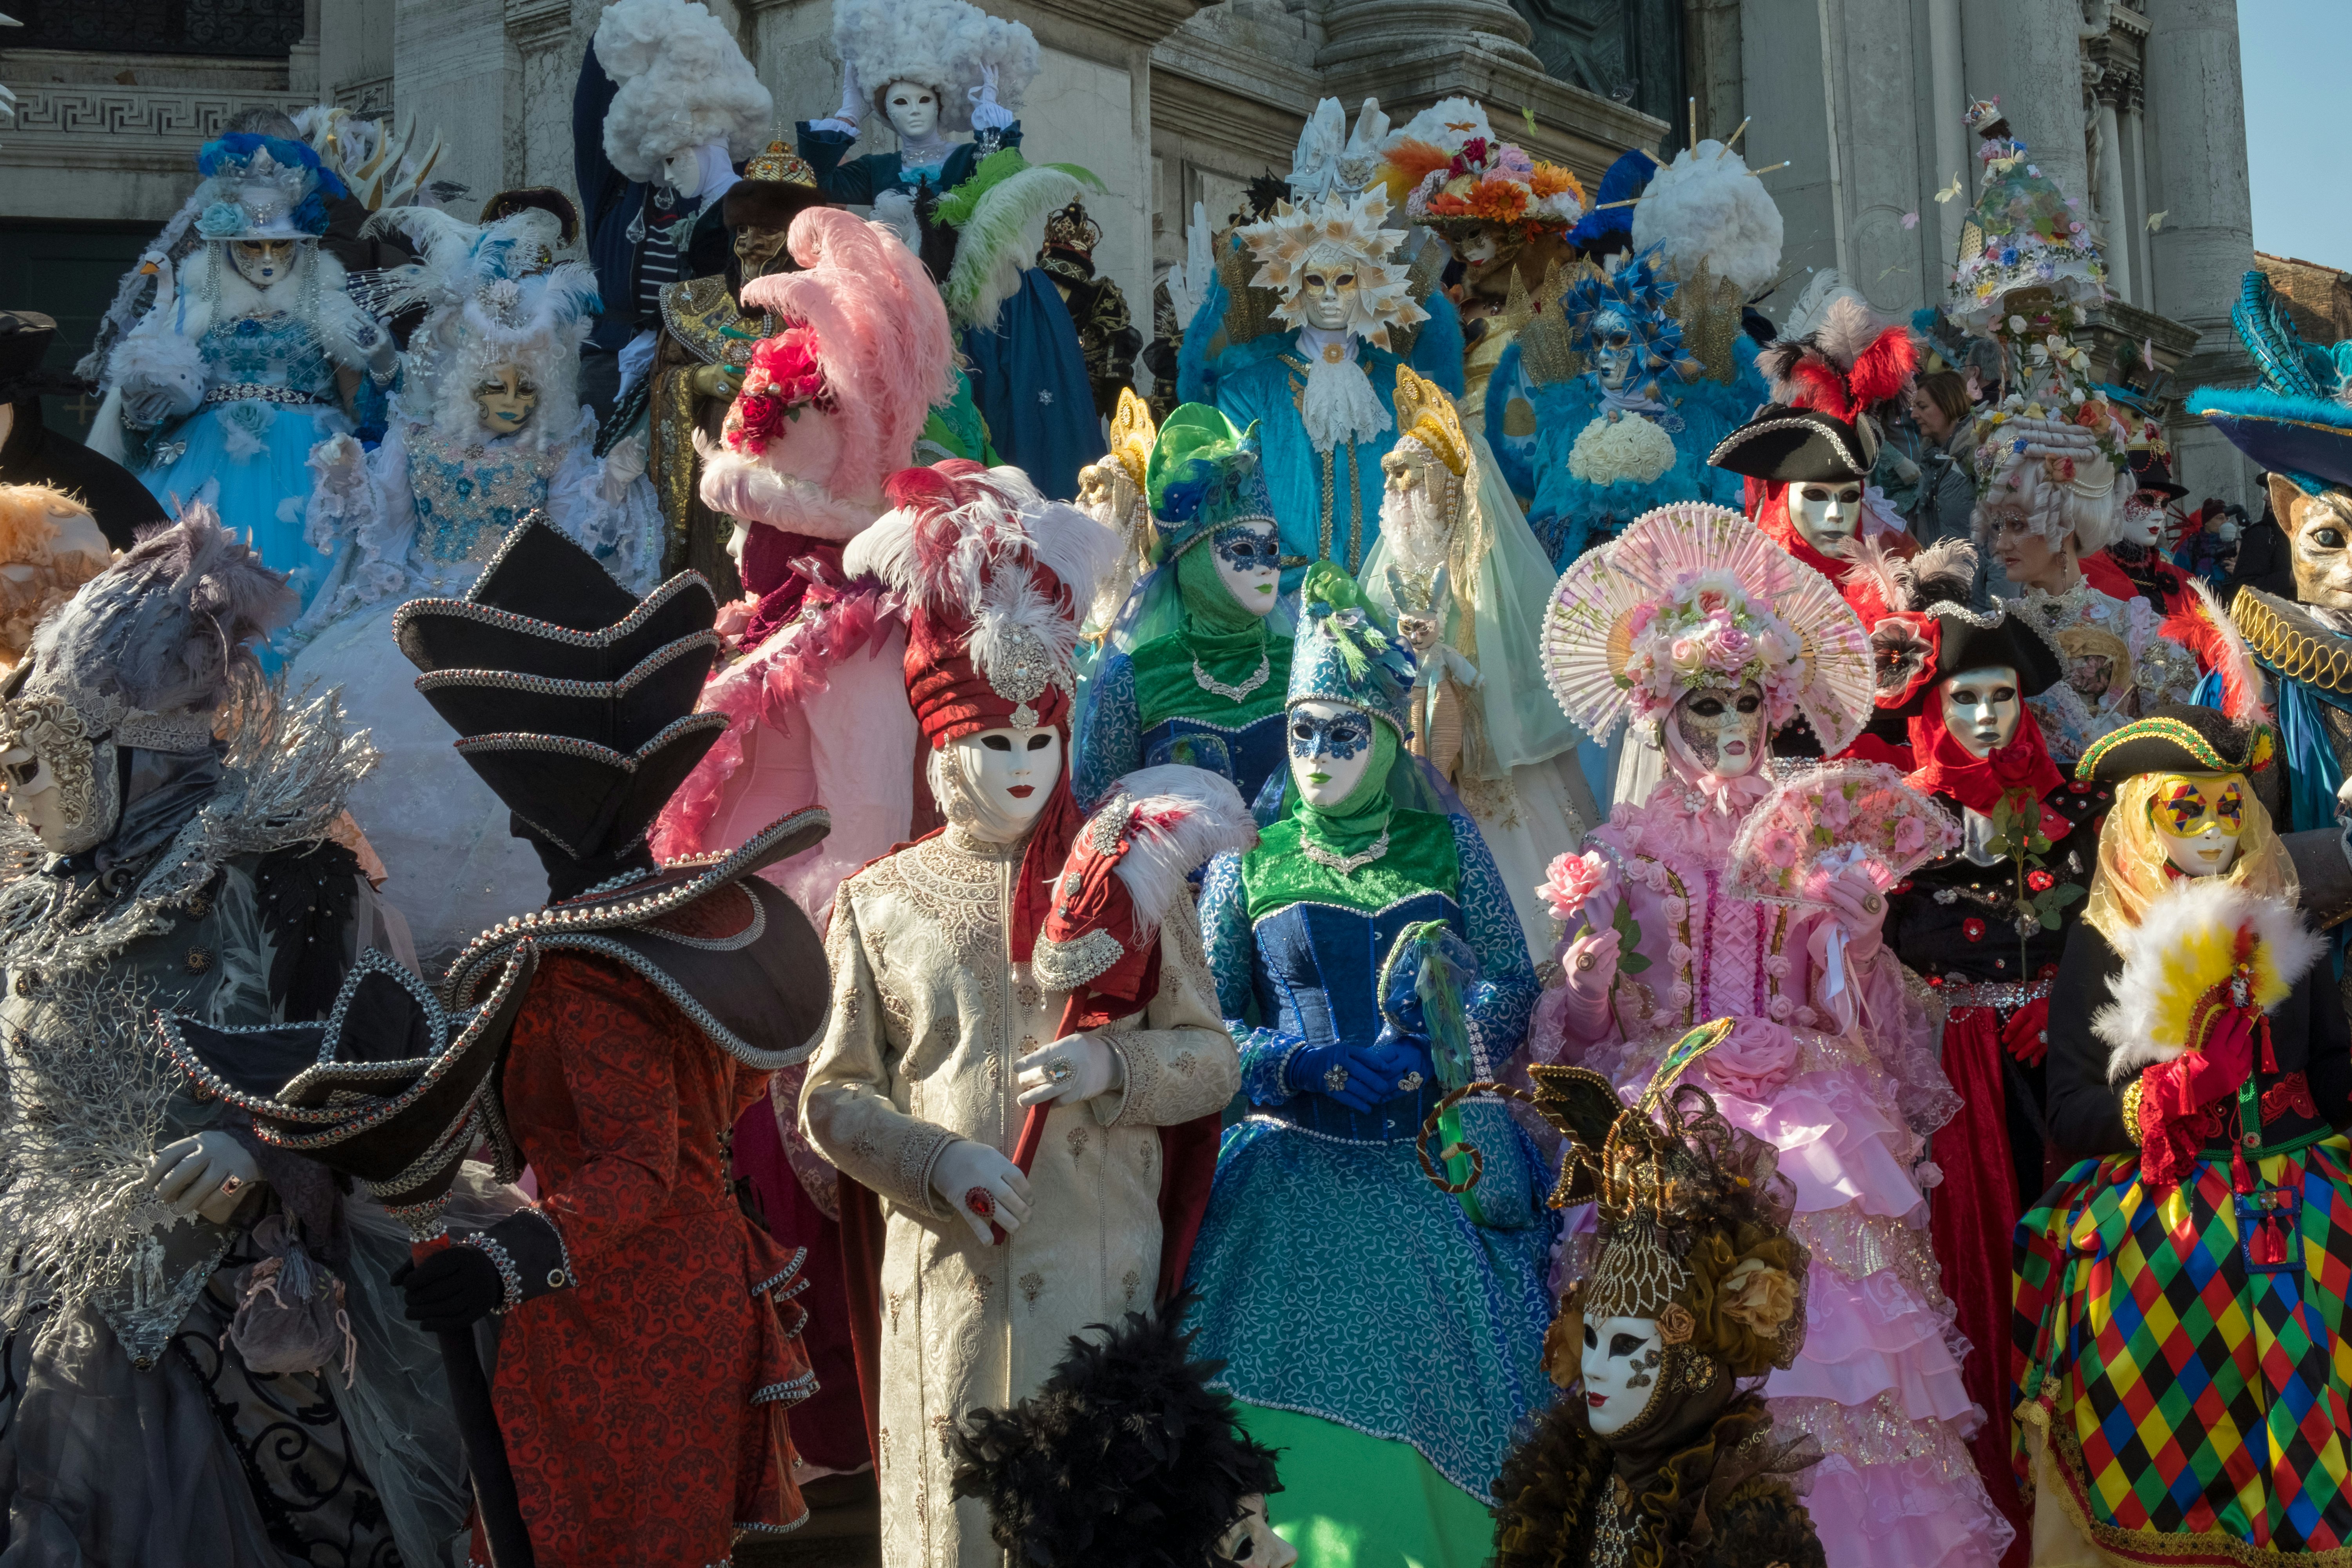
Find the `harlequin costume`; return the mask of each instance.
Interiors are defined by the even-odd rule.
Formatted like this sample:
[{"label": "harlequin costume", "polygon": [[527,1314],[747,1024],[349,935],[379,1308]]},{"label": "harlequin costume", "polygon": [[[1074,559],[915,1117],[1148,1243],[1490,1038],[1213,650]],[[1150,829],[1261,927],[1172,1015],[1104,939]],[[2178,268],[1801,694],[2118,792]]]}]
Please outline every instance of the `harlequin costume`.
[{"label": "harlequin costume", "polygon": [[[1826,1561],[1811,1519],[1791,1482],[1822,1457],[1807,1434],[1780,1429],[1763,1400],[1738,1384],[1792,1365],[1807,1339],[1806,1248],[1788,1230],[1796,1195],[1777,1170],[1774,1149],[1727,1122],[1688,1071],[1732,1034],[1727,1018],[1681,1036],[1626,1106],[1601,1077],[1578,1066],[1535,1067],[1534,1110],[1568,1141],[1550,1205],[1595,1204],[1596,1228],[1572,1238],[1571,1283],[1545,1340],[1547,1370],[1567,1393],[1511,1451],[1496,1485],[1494,1561],[1500,1568],[1596,1568],[1622,1563],[1667,1563],[1702,1568],[1821,1568]],[[1645,1374],[1650,1391],[1638,1412],[1604,1439],[1592,1430],[1583,1368],[1602,1347],[1587,1342],[1588,1325],[1627,1326],[1656,1333]]]},{"label": "harlequin costume", "polygon": [[[841,885],[826,939],[834,1001],[800,1103],[803,1133],[838,1171],[858,1364],[879,1480],[884,1563],[992,1568],[1001,1560],[980,1500],[956,1497],[941,1429],[978,1405],[1025,1398],[1049,1377],[1070,1333],[1172,1294],[1202,1202],[1214,1119],[1239,1080],[1176,863],[1163,868],[1155,928],[1143,898],[1098,941],[1057,928],[1069,905],[1123,885],[1109,860],[1129,861],[1137,797],[1118,791],[1088,819],[1070,798],[1066,754],[1038,814],[1014,827],[965,769],[963,740],[1000,730],[1066,735],[1076,617],[1118,542],[1110,530],[1068,506],[1045,501],[1014,471],[951,461],[892,476],[894,511],[858,542],[909,610],[905,685],[926,741],[928,776],[949,826],[877,860]],[[967,1142],[1012,1156],[1024,1126],[1013,1064],[1067,1026],[1092,1028],[1118,1063],[1109,1089],[1046,1112],[1028,1173],[1031,1215],[1000,1244],[985,1245],[932,1182],[942,1158]]]},{"label": "harlequin costume", "polygon": [[[1881,706],[1906,714],[1916,769],[1906,780],[1959,823],[1960,849],[1922,866],[1889,890],[1885,939],[1943,1016],[1942,1069],[1961,1100],[1957,1114],[1935,1137],[1930,1152],[1944,1174],[1930,1195],[1930,1233],[1959,1332],[1970,1348],[1961,1365],[1969,1394],[1987,1415],[1970,1445],[1993,1502],[2023,1537],[2031,1523],[2006,1466],[2010,1402],[2005,1383],[2006,1262],[2015,1220],[2048,1184],[2062,1156],[2047,1148],[2043,1035],[2053,977],[2095,863],[2096,823],[2111,801],[2105,786],[2068,782],[2050,759],[2029,699],[2060,678],[2050,648],[2012,617],[1948,603],[1884,622],[1874,636],[1881,653]],[[1950,675],[1994,666],[2016,670],[2021,706],[2012,742],[1980,761],[1967,752],[1945,724],[1939,684]],[[1999,817],[2014,828],[2025,824],[2047,844],[2017,860],[2000,841]],[[2038,910],[2029,921],[2015,912],[2021,899]]]},{"label": "harlequin costume", "polygon": [[[1947,1339],[1952,1313],[1927,1233],[1927,1197],[1914,1169],[1959,1104],[1936,1059],[1936,1034],[1906,992],[1903,964],[1874,930],[1851,929],[1823,902],[1769,901],[1739,891],[1741,852],[1774,785],[1763,765],[1717,780],[1671,728],[1685,691],[1758,686],[1768,727],[1801,710],[1830,751],[1841,751],[1871,710],[1871,647],[1858,619],[1834,589],[1727,510],[1688,502],[1652,512],[1561,578],[1544,642],[1545,669],[1570,716],[1599,735],[1626,720],[1664,733],[1669,770],[1644,802],[1622,804],[1587,840],[1588,857],[1563,856],[1556,920],[1571,934],[1629,921],[1615,972],[1580,956],[1569,984],[1546,991],[1529,1037],[1532,1061],[1581,1064],[1636,1099],[1690,1028],[1715,1017],[1731,1030],[1687,1075],[1729,1123],[1775,1146],[1792,1209],[1782,1220],[1811,1258],[1801,1273],[1811,1337],[1761,1388],[1780,1427],[1816,1437],[1828,1456],[1811,1481],[1822,1549],[1832,1568],[1998,1563],[2011,1531],[1990,1505],[1964,1439],[1982,1417]],[[1817,795],[1793,831],[1805,839],[1861,839],[1868,829]],[[1718,649],[1733,629],[1746,640],[1687,670],[1668,657],[1678,642]],[[1725,593],[1711,614],[1678,601],[1694,578]],[[1920,853],[1933,806],[1910,795]]]},{"label": "harlequin costume", "polygon": [[[2352,1498],[2345,1490],[2352,1390],[2343,1354],[2352,1237],[2352,1145],[2338,1130],[2352,1115],[2352,1055],[2321,940],[2295,908],[2296,879],[2252,780],[2271,763],[2272,735],[2207,709],[2167,708],[2116,731],[2083,759],[2077,776],[2115,791],[2086,914],[2069,938],[2050,1013],[2052,1134],[2085,1155],[2018,1227],[2015,1368],[2020,1412],[2019,1474],[2035,1488],[2037,1561],[2330,1563],[2352,1547]],[[2168,860],[2165,833],[2196,834],[2218,820],[2237,851],[2221,875],[2180,875]]]},{"label": "harlequin costume", "polygon": [[751,874],[824,833],[821,811],[790,816],[730,855],[657,865],[644,840],[654,814],[727,721],[690,710],[718,647],[709,586],[686,573],[636,601],[554,529],[528,520],[464,598],[411,600],[394,622],[400,649],[425,672],[419,689],[458,732],[457,750],[504,801],[547,868],[552,903],[487,931],[457,957],[444,984],[455,1006],[480,1001],[525,942],[539,958],[499,1074],[499,1113],[538,1179],[539,1201],[425,1260],[406,1280],[411,1312],[439,1331],[502,1314],[492,1397],[540,1563],[722,1563],[740,1536],[789,1531],[805,1512],[792,1479],[786,1410],[813,1382],[797,1335],[800,1262],[747,1220],[730,1188],[724,1138],[739,1114],[763,1095],[768,1073],[806,1053],[823,1013],[815,933],[789,899]]},{"label": "harlequin costume", "polygon": [[[1412,1145],[1423,1121],[1449,1088],[1494,1077],[1521,1040],[1537,990],[1521,926],[1473,820],[1435,798],[1403,742],[1412,657],[1341,571],[1328,563],[1308,568],[1287,698],[1294,725],[1292,769],[1314,756],[1370,760],[1348,795],[1317,806],[1286,781],[1281,816],[1249,853],[1220,857],[1206,876],[1201,910],[1220,1007],[1240,1046],[1246,1115],[1226,1132],[1192,1273],[1202,1354],[1228,1363],[1222,1378],[1253,1437],[1285,1451],[1285,1491],[1268,1505],[1315,1566],[1345,1562],[1346,1541],[1367,1540],[1423,1562],[1477,1562],[1489,1536],[1486,1498],[1515,1423],[1550,1397],[1539,1366],[1553,1222],[1540,1206],[1538,1154],[1502,1106],[1484,1100],[1459,1110],[1485,1149],[1486,1184],[1465,1205],[1427,1184]],[[1431,950],[1445,970],[1444,1005],[1407,1001]],[[1320,1308],[1300,1314],[1301,1282],[1311,1282]],[[1305,716],[1304,703],[1338,705],[1336,720]]]}]

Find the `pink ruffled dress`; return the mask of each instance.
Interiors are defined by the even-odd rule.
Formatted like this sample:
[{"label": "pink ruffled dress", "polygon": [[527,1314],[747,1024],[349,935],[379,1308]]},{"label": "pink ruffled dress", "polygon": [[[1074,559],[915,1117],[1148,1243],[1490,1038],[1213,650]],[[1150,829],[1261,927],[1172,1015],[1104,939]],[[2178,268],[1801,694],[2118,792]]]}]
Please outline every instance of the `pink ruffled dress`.
[{"label": "pink ruffled dress", "polygon": [[1740,822],[1769,788],[1754,778],[1704,793],[1670,772],[1642,805],[1622,805],[1586,842],[1613,862],[1616,877],[1590,909],[1629,899],[1646,969],[1620,974],[1609,1001],[1592,1006],[1563,985],[1546,991],[1528,1042],[1534,1060],[1580,1063],[1608,1075],[1630,1102],[1664,1049],[1692,1026],[1728,1015],[1738,1027],[1693,1071],[1728,1121],[1773,1143],[1798,1194],[1795,1233],[1811,1251],[1807,1339],[1800,1360],[1764,1384],[1779,1426],[1815,1436],[1828,1457],[1814,1472],[1808,1505],[1832,1568],[1994,1568],[2013,1533],[1991,1506],[1964,1441],[1984,1416],[1964,1390],[1958,1364],[1968,1347],[1955,1329],[1927,1237],[1924,1136],[1950,1116],[1958,1101],[1937,1064],[1927,1016],[1906,994],[1899,960],[1884,947],[1832,981],[1825,963],[1833,916],[1724,896],[1721,888]]}]

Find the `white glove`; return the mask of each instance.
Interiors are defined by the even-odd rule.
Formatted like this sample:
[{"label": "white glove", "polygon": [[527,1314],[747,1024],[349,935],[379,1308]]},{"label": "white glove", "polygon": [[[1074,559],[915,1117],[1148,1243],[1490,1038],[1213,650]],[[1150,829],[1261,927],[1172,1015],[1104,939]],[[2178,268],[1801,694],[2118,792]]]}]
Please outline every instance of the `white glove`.
[{"label": "white glove", "polygon": [[[943,1150],[933,1165],[931,1185],[944,1205],[961,1216],[982,1246],[993,1245],[991,1219],[1008,1234],[1018,1230],[1030,1213],[1029,1180],[1012,1161],[992,1147],[959,1138]],[[993,1213],[989,1215],[975,1214],[968,1205],[967,1196],[976,1189],[985,1192]]]},{"label": "white glove", "polygon": [[646,432],[638,430],[614,443],[604,459],[599,491],[606,504],[617,505],[624,500],[630,487],[646,471],[648,445]]},{"label": "white glove", "polygon": [[224,1224],[260,1180],[258,1167],[249,1149],[226,1131],[209,1130],[172,1143],[158,1151],[147,1168],[145,1177],[160,1200],[178,1215],[197,1215]]},{"label": "white glove", "polygon": [[968,94],[974,105],[971,117],[975,132],[1002,131],[1017,123],[1017,117],[997,102],[998,69],[993,66],[983,66],[983,82],[982,86],[969,90]]},{"label": "white glove", "polygon": [[1094,1098],[1117,1088],[1123,1076],[1120,1058],[1107,1044],[1090,1033],[1082,1033],[1047,1043],[1016,1061],[1017,1101],[1024,1107],[1044,1103],[1076,1104]]},{"label": "white glove", "polygon": [[835,132],[855,136],[865,106],[855,65],[845,61],[841,104],[832,118],[813,121],[810,129],[820,132]]}]

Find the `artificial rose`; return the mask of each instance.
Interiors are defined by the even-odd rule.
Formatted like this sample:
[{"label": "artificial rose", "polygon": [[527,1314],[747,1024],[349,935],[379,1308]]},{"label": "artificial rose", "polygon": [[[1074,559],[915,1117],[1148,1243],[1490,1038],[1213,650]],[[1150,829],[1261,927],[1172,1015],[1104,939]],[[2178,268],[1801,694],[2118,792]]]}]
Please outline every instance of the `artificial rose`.
[{"label": "artificial rose", "polygon": [[1761,837],[1759,847],[1766,863],[1785,871],[1792,868],[1797,865],[1801,847],[1795,835],[1787,829],[1776,827],[1768,831]]},{"label": "artificial rose", "polygon": [[1797,1282],[1786,1272],[1759,1258],[1751,1257],[1736,1265],[1717,1289],[1723,1315],[1763,1336],[1773,1335],[1791,1317],[1797,1305]]},{"label": "artificial rose", "polygon": [[2043,869],[2032,869],[2026,874],[2027,886],[2032,891],[2038,892],[2045,891],[2054,886],[2055,879],[2052,873]]},{"label": "artificial rose", "polygon": [[1580,855],[1563,853],[1549,863],[1546,882],[1535,889],[1557,919],[1566,923],[1577,920],[1583,906],[1611,879],[1612,868],[1607,859],[1597,851],[1587,851]]},{"label": "artificial rose", "polygon": [[1906,858],[1916,854],[1925,847],[1927,836],[1924,826],[1917,819],[1906,816],[1896,822],[1892,837],[1893,847],[1896,853]]},{"label": "artificial rose", "polygon": [[1725,1091],[1759,1103],[1765,1102],[1789,1080],[1797,1058],[1796,1042],[1787,1028],[1769,1020],[1745,1015],[1738,1019],[1729,1036],[1700,1059],[1703,1071],[1713,1083]]},{"label": "artificial rose", "polygon": [[1662,1344],[1679,1345],[1688,1343],[1696,1330],[1696,1321],[1687,1307],[1677,1301],[1669,1303],[1657,1318]]}]

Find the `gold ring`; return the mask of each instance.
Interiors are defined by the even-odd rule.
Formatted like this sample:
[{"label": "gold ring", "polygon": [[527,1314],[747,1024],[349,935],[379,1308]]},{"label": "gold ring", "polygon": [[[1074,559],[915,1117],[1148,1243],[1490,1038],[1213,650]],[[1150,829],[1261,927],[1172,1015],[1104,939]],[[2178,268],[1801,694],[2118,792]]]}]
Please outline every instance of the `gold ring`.
[{"label": "gold ring", "polygon": [[1590,952],[1578,955],[1574,967],[1580,972],[1589,972],[1594,967],[1595,962],[1593,955]]},{"label": "gold ring", "polygon": [[1883,901],[1878,894],[1873,893],[1866,900],[1864,906],[1866,912],[1874,914],[1879,912],[1883,907]]}]

